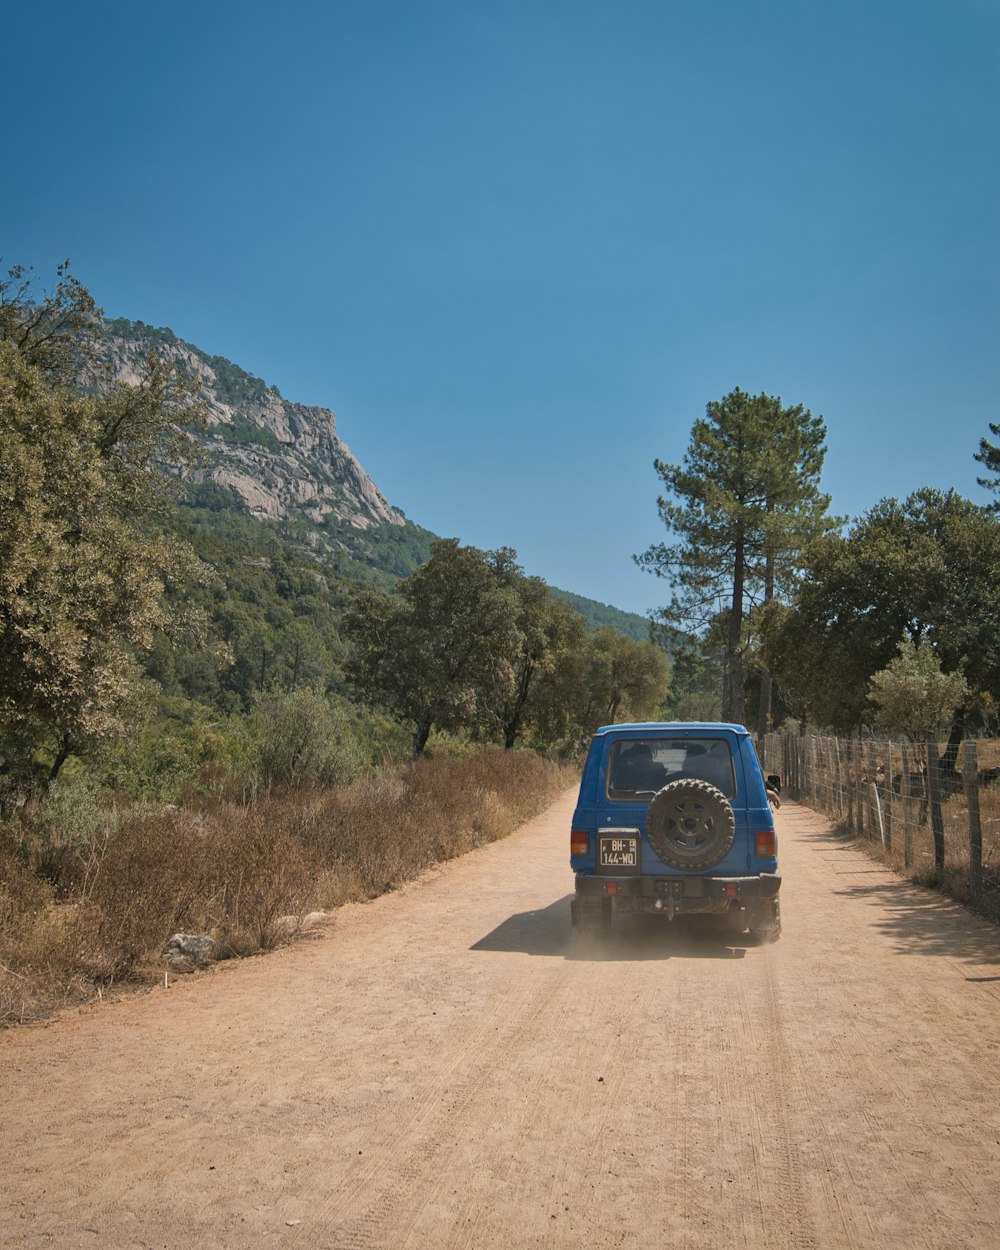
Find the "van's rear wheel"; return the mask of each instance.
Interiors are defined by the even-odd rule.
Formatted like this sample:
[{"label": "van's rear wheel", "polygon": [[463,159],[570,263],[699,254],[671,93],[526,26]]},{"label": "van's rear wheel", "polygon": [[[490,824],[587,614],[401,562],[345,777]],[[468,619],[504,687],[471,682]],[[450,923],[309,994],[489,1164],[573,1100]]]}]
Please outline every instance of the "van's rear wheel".
[{"label": "van's rear wheel", "polygon": [[579,934],[602,938],[609,936],[611,929],[611,899],[597,895],[579,895],[572,900],[571,907],[572,926]]}]

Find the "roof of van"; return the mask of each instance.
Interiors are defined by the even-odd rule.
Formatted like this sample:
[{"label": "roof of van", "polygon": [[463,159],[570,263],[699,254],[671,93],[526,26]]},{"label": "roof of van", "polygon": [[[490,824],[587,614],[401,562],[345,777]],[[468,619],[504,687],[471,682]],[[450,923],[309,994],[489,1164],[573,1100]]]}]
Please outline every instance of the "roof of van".
[{"label": "roof of van", "polygon": [[713,732],[726,731],[741,735],[749,735],[746,727],[737,724],[718,722],[638,722],[602,726],[595,731],[595,736],[616,733],[632,734],[639,732],[675,731],[679,730],[696,732],[709,731]]}]

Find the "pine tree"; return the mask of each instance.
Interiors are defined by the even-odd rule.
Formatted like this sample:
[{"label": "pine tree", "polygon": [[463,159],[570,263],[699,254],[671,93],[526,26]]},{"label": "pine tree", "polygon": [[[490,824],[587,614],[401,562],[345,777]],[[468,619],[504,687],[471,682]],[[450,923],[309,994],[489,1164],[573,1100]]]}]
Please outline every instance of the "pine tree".
[{"label": "pine tree", "polygon": [[[974,453],[974,459],[985,466],[989,473],[994,474],[992,478],[977,478],[977,484],[991,491],[996,492],[1000,491],[1000,445],[992,442],[984,436],[980,441],[978,453]],[[1000,436],[1000,424],[989,422],[990,432],[995,436]],[[996,501],[990,506],[995,510],[1000,510],[1000,501]]]},{"label": "pine tree", "polygon": [[[750,639],[750,615],[790,589],[807,542],[837,524],[827,515],[830,499],[818,489],[825,452],[826,424],[800,405],[785,407],[777,396],[747,394],[738,388],[718,401],[707,404],[706,417],[694,423],[688,448],[681,465],[653,462],[667,490],[658,500],[659,515],[675,541],[653,545],[636,559],[640,566],[670,581],[675,599],[660,615],[664,622],[700,634],[721,631],[723,658],[723,718],[745,723],[745,658]],[[766,728],[770,693],[770,678],[763,672],[759,724]]]}]

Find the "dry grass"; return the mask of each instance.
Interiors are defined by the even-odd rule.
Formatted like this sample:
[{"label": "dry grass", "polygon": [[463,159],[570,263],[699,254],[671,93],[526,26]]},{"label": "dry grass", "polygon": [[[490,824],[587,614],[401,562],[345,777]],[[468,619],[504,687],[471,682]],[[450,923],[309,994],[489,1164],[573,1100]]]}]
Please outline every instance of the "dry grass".
[{"label": "dry grass", "polygon": [[469,759],[439,759],[417,762],[323,795],[303,816],[299,832],[303,844],[315,850],[324,864],[333,896],[320,898],[321,905],[330,906],[349,898],[371,898],[388,891],[431,865],[503,837],[536,812],[576,777],[575,772],[525,752],[482,751]]},{"label": "dry grass", "polygon": [[312,910],[373,898],[412,878],[431,865],[502,837],[542,809],[562,789],[576,781],[576,771],[531,754],[488,749],[467,757],[422,760],[382,772],[340,788],[272,797],[247,805],[202,798],[196,807],[97,814],[89,798],[82,816],[67,810],[66,801],[0,829],[0,1025],[35,1019],[59,1006],[92,998],[113,985],[145,985],[163,976],[159,956],[172,933],[182,931],[212,935],[218,956],[227,957],[268,949],[294,934],[296,917]]},{"label": "dry grass", "polygon": [[[909,802],[902,795],[903,754],[900,745],[865,741],[859,752],[858,743],[830,738],[813,738],[795,742],[801,753],[800,800],[830,816],[840,826],[860,834],[860,844],[876,858],[921,884],[944,892],[990,919],[1000,922],[1000,781],[989,774],[1000,766],[1000,740],[977,741],[978,790],[982,845],[982,873],[979,893],[973,899],[970,884],[970,816],[960,771],[964,761],[960,754],[957,774],[940,778],[944,866],[937,866],[924,771],[926,745],[909,745],[907,751]],[[769,735],[765,755],[766,771],[780,772],[788,758],[779,735]],[[940,758],[944,744],[935,744]]]},{"label": "dry grass", "polygon": [[[898,872],[930,888],[938,889],[995,921],[1000,921],[1000,791],[993,784],[979,789],[982,842],[982,879],[978,897],[973,900],[970,885],[970,853],[969,814],[964,792],[952,786],[943,790],[941,808],[944,842],[944,867],[936,866],[933,834],[926,806],[915,800],[908,807],[896,796],[883,797],[883,826],[889,846],[882,848],[882,829],[878,826],[877,815],[870,807],[866,811],[865,834],[861,843]],[[910,848],[910,863],[906,862],[907,834]]]}]

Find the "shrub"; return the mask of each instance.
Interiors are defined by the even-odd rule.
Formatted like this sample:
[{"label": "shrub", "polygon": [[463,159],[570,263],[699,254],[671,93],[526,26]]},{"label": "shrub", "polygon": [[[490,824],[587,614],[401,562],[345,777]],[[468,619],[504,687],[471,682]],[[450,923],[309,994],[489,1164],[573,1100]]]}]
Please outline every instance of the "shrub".
[{"label": "shrub", "polygon": [[18,1023],[58,1005],[82,989],[81,956],[89,947],[88,928],[90,918],[85,907],[57,907],[54,888],[29,867],[23,856],[9,839],[0,847],[0,1024]]},{"label": "shrub", "polygon": [[347,784],[362,772],[367,763],[364,749],[345,708],[330,697],[306,688],[290,692],[271,692],[260,696],[256,702],[252,719],[251,733],[261,782],[264,788],[293,789]]},{"label": "shrub", "polygon": [[92,881],[89,897],[98,910],[98,948],[94,953],[94,970],[97,975],[123,976],[146,958],[159,953],[169,936],[193,917],[196,902],[203,896],[208,873],[207,840],[203,830],[183,811],[136,815],[123,823],[110,840]]},{"label": "shrub", "polygon": [[105,787],[133,798],[162,804],[175,802],[185,787],[203,773],[230,773],[242,749],[244,735],[238,718],[231,723],[221,722],[203,705],[183,698],[162,698],[157,719],[128,738],[104,749],[97,762],[97,774]]},{"label": "shrub", "polygon": [[27,806],[9,827],[14,830],[25,859],[34,871],[54,886],[60,899],[87,895],[89,886],[109,840],[117,826],[119,813],[113,804],[109,806],[92,780],[79,770],[67,767],[44,795]]},{"label": "shrub", "polygon": [[300,914],[312,908],[317,892],[316,882],[322,867],[316,852],[305,846],[285,824],[288,814],[277,803],[265,803],[249,808],[223,807],[216,811],[209,847],[210,868],[199,927],[215,935],[219,955],[238,955],[272,947],[285,935],[279,923],[289,913]]},{"label": "shrub", "polygon": [[374,897],[415,876],[426,867],[508,834],[576,775],[575,770],[561,768],[529,752],[510,752],[489,748],[466,759],[443,757],[415,760],[324,795],[299,833],[303,840],[317,850],[329,870],[334,870],[333,884],[339,887],[348,874],[362,897]]}]

